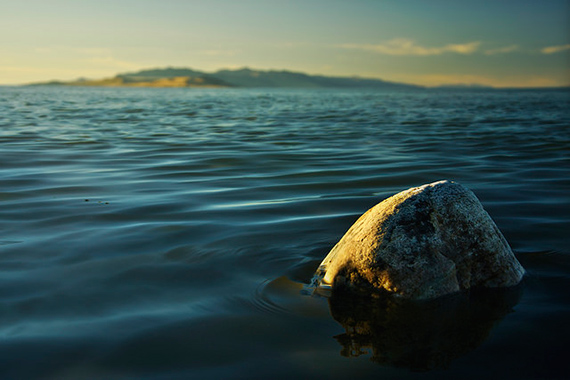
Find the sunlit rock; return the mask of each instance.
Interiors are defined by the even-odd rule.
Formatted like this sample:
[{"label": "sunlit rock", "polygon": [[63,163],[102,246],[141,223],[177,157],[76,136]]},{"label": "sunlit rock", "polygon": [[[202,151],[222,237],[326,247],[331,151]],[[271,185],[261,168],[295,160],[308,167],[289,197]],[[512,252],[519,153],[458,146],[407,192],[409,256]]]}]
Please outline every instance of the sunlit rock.
[{"label": "sunlit rock", "polygon": [[349,290],[367,293],[377,291],[412,299],[429,299],[475,287],[507,287],[516,285],[521,281],[524,271],[505,239],[472,191],[453,181],[441,181],[404,191],[385,200],[372,208],[360,217],[324,259],[313,279],[313,284],[321,288],[332,287],[333,292],[337,290]]}]

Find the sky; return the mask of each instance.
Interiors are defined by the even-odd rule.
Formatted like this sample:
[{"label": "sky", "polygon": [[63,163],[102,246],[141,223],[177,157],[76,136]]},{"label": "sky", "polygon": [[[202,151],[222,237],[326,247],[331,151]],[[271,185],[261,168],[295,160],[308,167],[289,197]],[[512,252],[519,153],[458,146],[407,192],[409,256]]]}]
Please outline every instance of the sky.
[{"label": "sky", "polygon": [[570,0],[487,0],[469,1],[447,0],[93,0],[0,0],[0,84],[20,84],[51,80],[72,80],[81,77],[97,79],[148,68],[185,67],[211,72],[221,69],[250,68],[264,70],[286,70],[334,76],[357,76],[430,86],[454,84],[476,84],[500,87],[545,87],[570,85]]}]

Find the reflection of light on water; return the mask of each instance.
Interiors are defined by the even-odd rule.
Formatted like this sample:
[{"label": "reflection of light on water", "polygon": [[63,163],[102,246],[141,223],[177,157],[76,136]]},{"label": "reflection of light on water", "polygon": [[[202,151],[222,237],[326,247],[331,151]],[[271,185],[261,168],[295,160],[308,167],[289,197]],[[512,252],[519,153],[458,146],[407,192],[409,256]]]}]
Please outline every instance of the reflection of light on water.
[{"label": "reflection of light on water", "polygon": [[233,191],[240,189],[238,188],[208,188],[210,189],[206,189],[196,190],[188,192],[190,194],[202,194],[215,193],[219,193]]},{"label": "reflection of light on water", "polygon": [[13,240],[15,241],[9,240],[3,240],[5,241],[0,241],[0,245],[5,245],[18,244],[23,242],[24,241],[19,241]]},{"label": "reflection of light on water", "polygon": [[211,309],[215,309],[218,300],[212,298],[183,305],[173,305],[169,304],[159,305],[154,304],[150,307],[130,308],[103,315],[98,315],[79,317],[78,316],[57,318],[47,321],[36,322],[31,320],[18,322],[0,327],[0,337],[5,340],[12,340],[16,341],[25,339],[74,337],[80,336],[91,337],[94,331],[104,331],[112,333],[116,336],[124,334],[131,334],[154,325],[158,321],[164,322],[169,321],[185,320],[190,317],[196,318],[208,315]]},{"label": "reflection of light on water", "polygon": [[312,317],[329,318],[329,311],[326,303],[323,298],[317,297],[307,297],[306,289],[306,285],[298,282],[293,281],[284,276],[269,282],[264,283],[258,289],[255,296],[255,303],[257,307],[266,312],[281,314],[286,313],[301,315]]},{"label": "reflection of light on water", "polygon": [[276,199],[274,200],[257,201],[239,202],[233,203],[219,204],[211,206],[213,208],[243,208],[261,206],[277,204],[282,204],[291,203],[299,200],[293,199]]},{"label": "reflection of light on water", "polygon": [[304,201],[317,199],[322,198],[319,196],[312,196],[314,197],[291,198],[272,199],[264,200],[249,201],[229,203],[221,203],[209,206],[209,207],[214,209],[227,208],[244,208],[270,205],[296,203]]}]

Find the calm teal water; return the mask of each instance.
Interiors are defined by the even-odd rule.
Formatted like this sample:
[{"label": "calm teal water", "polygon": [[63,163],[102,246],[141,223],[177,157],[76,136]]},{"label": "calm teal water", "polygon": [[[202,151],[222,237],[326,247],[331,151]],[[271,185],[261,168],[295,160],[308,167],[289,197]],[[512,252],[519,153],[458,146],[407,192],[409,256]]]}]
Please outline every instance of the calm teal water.
[{"label": "calm teal water", "polygon": [[[559,378],[567,376],[570,305],[570,93],[557,91],[429,91],[407,92],[60,88],[0,88],[0,377],[6,379],[147,379],[442,378],[479,378],[492,375],[507,378]],[[377,305],[365,300],[332,300],[304,295],[301,289],[319,263],[359,215],[383,199],[403,189],[442,179],[456,180],[473,190],[501,229],[529,275],[516,293],[463,296],[427,305]]]}]

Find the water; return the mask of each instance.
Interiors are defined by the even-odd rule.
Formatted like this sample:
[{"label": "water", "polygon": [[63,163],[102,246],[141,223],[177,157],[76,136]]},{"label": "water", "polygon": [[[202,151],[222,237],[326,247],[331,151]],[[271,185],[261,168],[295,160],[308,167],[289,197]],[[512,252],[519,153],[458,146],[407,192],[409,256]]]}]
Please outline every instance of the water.
[{"label": "water", "polygon": [[[428,91],[402,92],[62,88],[4,88],[0,88],[0,377],[4,379],[127,379],[398,378],[479,378],[491,375],[507,378],[559,378],[567,376],[570,263],[570,93],[559,91]],[[471,299],[461,296],[427,305],[369,305],[366,301],[304,296],[302,289],[319,263],[359,215],[383,199],[401,190],[442,179],[453,179],[472,189],[501,229],[528,273],[516,295],[493,293]]]}]

